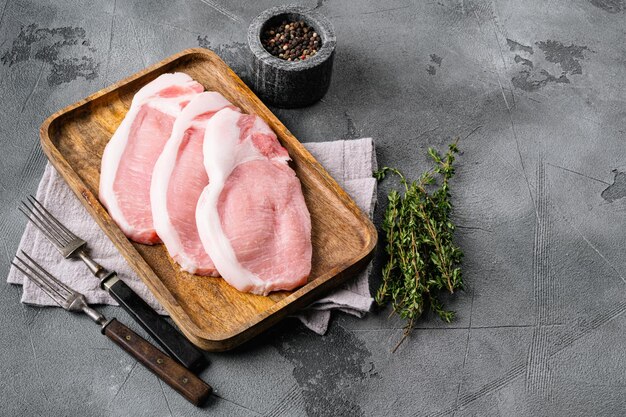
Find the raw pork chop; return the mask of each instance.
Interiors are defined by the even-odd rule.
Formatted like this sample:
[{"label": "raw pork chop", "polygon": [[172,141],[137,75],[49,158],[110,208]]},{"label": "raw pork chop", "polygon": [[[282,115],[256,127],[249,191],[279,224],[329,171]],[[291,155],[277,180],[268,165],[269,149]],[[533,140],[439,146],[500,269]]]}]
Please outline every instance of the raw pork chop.
[{"label": "raw pork chop", "polygon": [[156,232],[165,245],[170,255],[184,270],[194,274],[215,276],[219,275],[211,259],[204,249],[197,232],[195,213],[199,196],[209,181],[203,162],[203,145],[206,122],[218,111],[226,107],[235,107],[218,92],[203,92],[194,97],[177,118],[174,124],[172,133],[156,163],[152,177],[150,194],[153,219]]},{"label": "raw pork chop", "polygon": [[154,228],[150,205],[150,185],[154,165],[171,133],[175,118],[192,98],[204,90],[203,86],[191,79],[188,75],[181,73],[173,73],[160,76],[139,90],[133,98],[129,111],[107,145],[102,158],[99,197],[111,216],[128,238],[140,243],[154,244],[160,241]]},{"label": "raw pork chop", "polygon": [[255,115],[244,115],[229,109],[223,109],[213,116],[206,125],[204,145],[204,164],[211,182],[202,192],[196,210],[196,220],[200,237],[205,249],[213,260],[221,276],[230,284],[241,291],[265,295],[272,291],[293,289],[306,283],[311,267],[312,248],[310,215],[306,206],[299,181],[294,172],[287,164],[289,157],[286,149],[280,145],[274,133],[264,121]]}]

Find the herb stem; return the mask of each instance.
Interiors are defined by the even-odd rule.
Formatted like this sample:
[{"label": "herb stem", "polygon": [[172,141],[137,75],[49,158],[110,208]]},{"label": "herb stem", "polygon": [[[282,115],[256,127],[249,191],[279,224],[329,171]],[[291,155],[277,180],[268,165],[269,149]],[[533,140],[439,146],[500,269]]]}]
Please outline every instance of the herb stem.
[{"label": "herb stem", "polygon": [[460,265],[463,255],[461,251],[453,242],[453,233],[455,228],[450,218],[452,207],[449,189],[449,181],[454,174],[453,163],[458,152],[457,141],[448,146],[448,150],[443,156],[430,147],[428,153],[435,164],[433,168],[423,173],[417,181],[409,182],[401,172],[394,168],[385,167],[373,174],[379,180],[384,179],[388,173],[393,173],[399,178],[403,194],[393,189],[388,196],[388,205],[384,215],[382,226],[387,243],[385,247],[388,258],[382,272],[383,281],[376,295],[376,301],[381,306],[391,301],[393,312],[406,320],[403,337],[393,351],[409,336],[415,324],[427,305],[446,322],[450,322],[454,316],[454,312],[445,310],[438,297],[441,290],[452,293],[463,286]]}]

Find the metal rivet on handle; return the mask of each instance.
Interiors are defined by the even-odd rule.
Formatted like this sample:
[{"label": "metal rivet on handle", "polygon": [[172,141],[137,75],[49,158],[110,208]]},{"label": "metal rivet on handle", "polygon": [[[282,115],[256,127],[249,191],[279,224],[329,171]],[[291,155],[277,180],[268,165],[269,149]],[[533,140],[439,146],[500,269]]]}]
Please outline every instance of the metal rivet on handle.
[{"label": "metal rivet on handle", "polygon": [[164,362],[162,358],[159,358],[155,361],[159,364],[163,364],[163,362]]},{"label": "metal rivet on handle", "polygon": [[126,340],[130,341],[131,339],[131,335],[128,335],[124,338],[126,338]]},{"label": "metal rivet on handle", "polygon": [[188,383],[188,377],[187,379],[186,377],[182,379],[182,383],[184,384]]}]

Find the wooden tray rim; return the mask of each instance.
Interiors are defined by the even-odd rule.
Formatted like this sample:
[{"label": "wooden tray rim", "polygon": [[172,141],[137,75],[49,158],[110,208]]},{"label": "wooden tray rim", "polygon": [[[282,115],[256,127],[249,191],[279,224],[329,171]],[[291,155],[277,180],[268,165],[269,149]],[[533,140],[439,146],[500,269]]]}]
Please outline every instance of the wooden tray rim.
[{"label": "wooden tray rim", "polygon": [[[212,51],[204,48],[189,48],[168,57],[159,62],[96,92],[54,113],[43,122],[40,128],[40,143],[48,159],[68,184],[71,180],[80,186],[81,190],[70,187],[92,217],[126,260],[131,255],[142,262],[144,267],[141,272],[134,270],[137,275],[162,305],[183,332],[194,342],[205,349],[212,350],[217,342],[232,346],[225,349],[236,346],[235,339],[246,334],[263,322],[271,318],[279,311],[285,311],[278,321],[301,307],[290,308],[297,301],[332,279],[337,278],[352,266],[359,264],[371,257],[377,242],[377,230],[369,218],[360,209],[352,199],[308,151],[282,123],[230,68],[227,64],[224,64],[235,82],[244,90],[250,91],[249,98],[264,113],[258,115],[284,129],[291,148],[307,158],[307,162],[316,172],[329,188],[336,192],[341,201],[365,228],[370,239],[359,254],[348,262],[345,267],[328,271],[290,294],[256,316],[245,324],[246,328],[223,333],[222,337],[217,338],[213,335],[208,335],[194,322],[142,256],[115,224],[116,231],[123,235],[125,242],[117,242],[102,226],[101,221],[91,207],[94,201],[101,206],[106,216],[110,218],[108,213],[54,144],[50,136],[51,130],[57,120],[70,113],[145,76],[177,60],[195,54],[200,54],[221,60],[219,56]],[[349,277],[344,277],[338,285]],[[318,299],[321,294],[315,294]]]}]

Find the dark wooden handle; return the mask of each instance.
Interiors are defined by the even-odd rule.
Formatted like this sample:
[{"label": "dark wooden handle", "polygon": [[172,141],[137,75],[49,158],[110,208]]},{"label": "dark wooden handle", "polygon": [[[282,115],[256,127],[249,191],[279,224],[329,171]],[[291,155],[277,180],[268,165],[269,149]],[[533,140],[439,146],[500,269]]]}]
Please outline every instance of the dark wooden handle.
[{"label": "dark wooden handle", "polygon": [[103,328],[103,333],[119,346],[145,366],[162,380],[196,406],[202,405],[212,392],[212,388],[198,377],[121,323],[114,318]]},{"label": "dark wooden handle", "polygon": [[118,302],[156,341],[167,354],[193,372],[199,372],[207,366],[207,362],[202,352],[198,349],[184,336],[151,307],[125,283],[118,279],[114,284],[109,287],[105,283],[104,287]]}]

